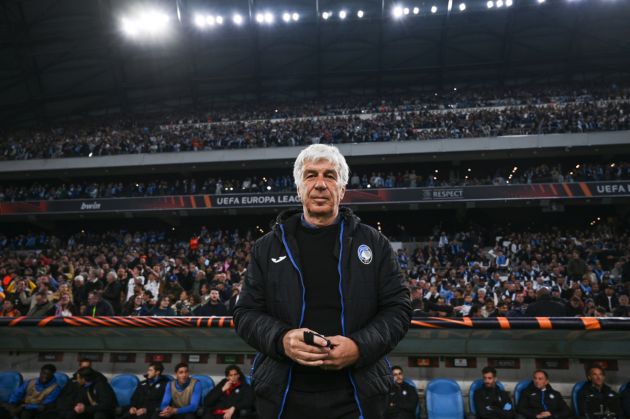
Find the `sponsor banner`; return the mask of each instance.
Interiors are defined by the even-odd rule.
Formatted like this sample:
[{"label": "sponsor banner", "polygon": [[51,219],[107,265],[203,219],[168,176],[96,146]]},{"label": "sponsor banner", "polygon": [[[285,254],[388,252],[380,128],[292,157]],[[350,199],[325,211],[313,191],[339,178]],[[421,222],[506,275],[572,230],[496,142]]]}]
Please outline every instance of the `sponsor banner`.
[{"label": "sponsor banner", "polygon": [[[618,181],[614,182],[585,182],[550,184],[506,185],[494,185],[454,187],[382,189],[350,190],[346,192],[343,203],[354,205],[415,203],[452,202],[501,201],[543,199],[575,199],[630,196],[630,181]],[[105,199],[10,202],[0,202],[0,215],[57,214],[80,213],[105,213],[174,210],[200,210],[238,208],[254,208],[299,206],[300,202],[294,193],[261,193],[257,194],[193,195],[154,197],[112,198]]]}]

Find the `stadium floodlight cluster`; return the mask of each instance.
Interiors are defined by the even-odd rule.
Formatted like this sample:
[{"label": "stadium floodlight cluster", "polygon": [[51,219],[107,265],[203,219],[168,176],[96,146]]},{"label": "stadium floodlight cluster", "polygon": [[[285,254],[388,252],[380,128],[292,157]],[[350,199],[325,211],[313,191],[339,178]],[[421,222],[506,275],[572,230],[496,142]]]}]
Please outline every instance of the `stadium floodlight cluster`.
[{"label": "stadium floodlight cluster", "polygon": [[169,15],[162,11],[158,10],[147,10],[126,16],[121,19],[121,26],[124,33],[130,37],[143,36],[151,37],[164,35],[170,28],[170,19]]},{"label": "stadium floodlight cluster", "polygon": [[[169,30],[173,29],[172,24],[175,20],[179,21],[179,24],[185,26],[189,23],[198,29],[204,30],[230,23],[235,26],[250,24],[265,26],[272,26],[278,21],[285,24],[294,24],[305,18],[311,21],[319,19],[324,21],[335,20],[339,21],[356,20],[373,17],[370,11],[359,9],[354,10],[343,8],[334,10],[326,9],[317,15],[305,16],[293,10],[274,11],[270,10],[262,10],[222,15],[218,13],[209,14],[198,11],[187,18],[181,16],[179,8],[177,12],[177,19],[173,19],[165,12],[154,9],[148,9],[125,15],[121,20],[121,29],[127,35],[133,38],[145,37],[154,38],[165,35]],[[448,5],[445,7],[434,4],[430,6],[397,3],[383,13],[396,20],[401,20],[407,17],[433,15],[440,13],[450,13],[454,10],[461,13],[467,11],[470,5],[473,10],[496,9],[508,8],[514,5],[514,0],[482,0],[469,4],[462,2],[454,4],[455,0],[448,0]],[[530,0],[538,4],[543,4],[547,0]],[[379,12],[379,17],[386,18]]]}]

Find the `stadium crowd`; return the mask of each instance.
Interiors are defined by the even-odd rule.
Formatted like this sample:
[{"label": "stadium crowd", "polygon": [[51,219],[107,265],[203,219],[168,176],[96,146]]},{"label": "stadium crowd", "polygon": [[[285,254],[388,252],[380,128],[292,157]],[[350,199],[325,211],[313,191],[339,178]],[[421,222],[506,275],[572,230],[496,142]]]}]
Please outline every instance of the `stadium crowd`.
[{"label": "stadium crowd", "polygon": [[[83,232],[64,238],[42,234],[28,234],[11,237],[0,235],[1,316],[89,315],[162,316],[187,315],[230,315],[239,295],[249,261],[249,254],[255,238],[251,232],[212,230],[202,227],[198,235],[183,239],[170,232],[141,232],[113,231],[101,234]],[[398,251],[398,258],[411,294],[416,316],[469,316],[473,317],[549,315],[586,316],[630,316],[630,236],[625,229],[613,229],[602,224],[588,230],[574,231],[513,232],[505,233],[477,228],[449,234],[438,230],[427,240]],[[401,228],[392,239],[406,242],[410,239]]]},{"label": "stadium crowd", "polygon": [[[187,178],[148,180],[87,181],[68,183],[58,182],[33,183],[27,186],[21,186],[14,183],[0,186],[0,202],[7,201],[73,199],[87,199],[125,197],[160,196],[187,194],[217,194],[275,192],[290,192],[295,190],[292,176],[246,176],[239,179],[224,179],[210,175]],[[586,181],[630,180],[630,162],[619,162],[606,164],[590,163],[573,164],[564,169],[562,164],[541,164],[530,167],[506,167],[494,169],[494,174],[485,176],[461,169],[461,173],[450,172],[445,174],[430,170],[414,169],[384,172],[352,173],[347,189],[423,187],[522,184],[552,182],[556,183]]]},{"label": "stadium crowd", "polygon": [[[195,124],[198,118],[174,118],[162,115],[151,121],[108,120],[90,125],[66,123],[64,127],[45,130],[29,130],[4,133],[0,139],[0,160],[24,160],[29,159],[100,156],[126,154],[175,152],[307,145],[313,143],[348,143],[405,141],[514,135],[626,130],[630,129],[628,89],[610,88],[591,92],[569,89],[539,94],[517,91],[512,98],[496,92],[473,92],[455,97],[422,95],[412,98],[373,100],[357,99],[361,106],[346,102],[284,107],[282,114],[285,118],[273,119],[276,110],[249,113],[246,109],[242,115],[235,110],[209,119],[233,121]],[[245,120],[262,116],[267,119]]]}]

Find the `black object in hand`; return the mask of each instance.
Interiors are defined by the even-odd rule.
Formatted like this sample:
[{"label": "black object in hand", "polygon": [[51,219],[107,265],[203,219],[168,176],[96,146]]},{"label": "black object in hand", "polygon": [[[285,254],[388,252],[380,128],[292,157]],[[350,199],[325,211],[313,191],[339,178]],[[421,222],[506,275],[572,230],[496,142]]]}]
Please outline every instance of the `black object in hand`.
[{"label": "black object in hand", "polygon": [[328,349],[333,349],[334,345],[328,340],[323,336],[317,333],[308,331],[304,331],[304,342],[309,345],[316,346],[322,346],[315,343],[314,338],[316,336],[322,338],[326,342],[324,346],[330,348]]}]

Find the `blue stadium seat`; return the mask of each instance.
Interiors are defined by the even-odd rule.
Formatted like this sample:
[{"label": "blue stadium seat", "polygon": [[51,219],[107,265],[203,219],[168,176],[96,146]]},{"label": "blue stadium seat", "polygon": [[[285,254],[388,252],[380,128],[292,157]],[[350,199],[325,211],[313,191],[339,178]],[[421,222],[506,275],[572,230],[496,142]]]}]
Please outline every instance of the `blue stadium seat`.
[{"label": "blue stadium seat", "polygon": [[119,406],[122,407],[130,406],[132,396],[138,385],[140,381],[135,375],[129,374],[121,374],[116,376],[111,379],[111,385],[115,393]]},{"label": "blue stadium seat", "polygon": [[572,393],[572,397],[573,409],[576,416],[580,416],[582,412],[579,412],[578,395],[579,392],[587,382],[588,381],[581,381],[577,383],[573,386]]},{"label": "blue stadium seat", "polygon": [[63,389],[69,380],[69,378],[65,373],[59,372],[57,372],[53,375],[55,375],[55,378],[58,384]]},{"label": "blue stadium seat", "polygon": [[23,382],[23,377],[19,372],[15,371],[4,371],[0,373],[0,402],[4,403],[8,402],[11,395]]},{"label": "blue stadium seat", "polygon": [[215,386],[214,380],[210,377],[203,375],[192,375],[191,378],[195,378],[196,379],[201,383],[202,387],[202,397],[206,398],[205,397]]},{"label": "blue stadium seat", "polygon": [[464,405],[462,393],[460,387],[454,380],[448,379],[434,379],[429,382],[426,388],[425,392],[427,412],[428,419],[464,419]]},{"label": "blue stadium seat", "polygon": [[[418,389],[414,381],[410,379],[406,378],[403,381],[414,388],[416,392],[417,395],[418,393]],[[420,417],[420,405],[419,400],[416,408],[415,415],[416,419],[419,419]]]},{"label": "blue stadium seat", "polygon": [[[475,407],[474,400],[474,395],[475,391],[483,387],[483,379],[477,379],[470,386],[468,395],[469,401],[469,412],[473,415],[477,414]],[[505,391],[505,388],[502,382],[497,381],[497,386],[503,391]]]},{"label": "blue stadium seat", "polygon": [[621,394],[628,386],[628,385],[630,382],[625,382],[627,383],[622,384],[619,389],[619,394]]},{"label": "blue stadium seat", "polygon": [[517,384],[514,391],[514,401],[517,406],[520,399],[521,392],[525,389],[532,383],[532,379],[526,379],[517,383]]}]

